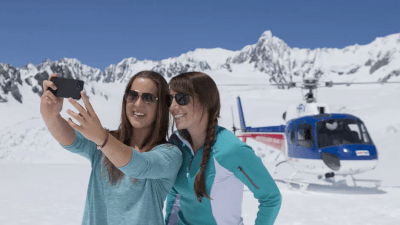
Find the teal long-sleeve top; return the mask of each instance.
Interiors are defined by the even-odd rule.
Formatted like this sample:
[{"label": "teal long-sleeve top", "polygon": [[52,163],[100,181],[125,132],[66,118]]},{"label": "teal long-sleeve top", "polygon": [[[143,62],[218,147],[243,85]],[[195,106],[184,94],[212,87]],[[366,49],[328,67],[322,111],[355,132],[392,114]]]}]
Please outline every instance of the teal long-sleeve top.
[{"label": "teal long-sleeve top", "polygon": [[203,155],[203,148],[198,149],[195,154],[189,142],[182,137],[179,132],[175,132],[170,138],[170,142],[178,146],[181,150],[183,154],[183,163],[176,179],[174,187],[167,198],[166,215],[166,225],[243,225],[243,220],[241,216],[242,210],[243,187],[246,185],[259,202],[259,209],[255,223],[257,225],[272,225],[277,217],[281,206],[281,196],[278,187],[263,164],[261,159],[257,156],[252,148],[243,142],[231,132],[223,127],[217,126],[216,133],[216,138],[209,153],[209,159],[205,171],[205,189],[211,199],[203,197],[201,202],[198,201],[194,191],[194,185],[196,176],[200,170],[200,165]]},{"label": "teal long-sleeve top", "polygon": [[87,194],[82,224],[85,225],[123,225],[127,224],[132,225],[160,225],[164,224],[163,209],[163,205],[167,195],[172,188],[182,162],[182,155],[180,150],[176,146],[169,144],[162,144],[155,147],[150,151],[141,153],[134,149],[131,160],[124,166],[119,168],[125,175],[124,179],[116,185],[111,185],[108,179],[106,168],[102,164],[104,154],[97,150],[94,142],[90,141],[84,137],[79,132],[75,131],[76,139],[72,145],[63,147],[71,152],[76,153],[88,159],[91,163],[92,169]]}]

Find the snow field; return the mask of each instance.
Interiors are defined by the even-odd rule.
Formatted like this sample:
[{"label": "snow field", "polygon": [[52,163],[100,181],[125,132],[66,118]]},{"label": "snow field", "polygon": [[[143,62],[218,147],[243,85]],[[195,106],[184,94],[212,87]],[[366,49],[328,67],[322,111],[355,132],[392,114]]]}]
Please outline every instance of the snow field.
[{"label": "snow field", "polygon": [[[91,165],[84,158],[65,151],[50,135],[41,118],[39,110],[39,98],[35,96],[21,104],[14,101],[0,105],[0,186],[0,224],[80,224],[82,217]],[[400,137],[400,106],[397,102],[400,91],[400,87],[395,85],[358,86],[318,89],[318,101],[328,103],[332,112],[339,112],[353,114],[363,120],[379,152],[379,163],[376,169],[354,176],[357,178],[382,180],[382,187],[378,189],[363,189],[351,187],[325,188],[312,184],[307,191],[291,190],[284,184],[277,182],[282,195],[283,203],[276,224],[397,224],[400,219],[400,188],[400,179],[395,172],[399,170],[400,153],[397,141]],[[241,96],[247,126],[263,126],[283,124],[282,115],[288,105],[301,102],[301,89],[279,90],[272,87],[220,87],[222,106],[220,124],[228,129],[232,128],[232,106],[235,126],[240,127],[236,104],[236,96]],[[122,95],[125,85],[121,84],[96,84],[98,89],[107,92],[109,99],[88,93],[94,108],[104,126],[115,130],[119,124]],[[258,202],[249,191],[245,189],[243,203],[243,216],[245,224],[254,224],[258,207]],[[277,153],[259,143],[248,141],[271,173]],[[243,82],[243,77],[229,77],[225,74],[220,74],[221,80],[215,75],[217,83],[221,83],[228,78],[231,83]],[[74,109],[66,102],[61,116],[67,118],[66,108]],[[291,173],[290,168],[283,167],[283,172]],[[257,82],[250,78],[248,82]]]}]

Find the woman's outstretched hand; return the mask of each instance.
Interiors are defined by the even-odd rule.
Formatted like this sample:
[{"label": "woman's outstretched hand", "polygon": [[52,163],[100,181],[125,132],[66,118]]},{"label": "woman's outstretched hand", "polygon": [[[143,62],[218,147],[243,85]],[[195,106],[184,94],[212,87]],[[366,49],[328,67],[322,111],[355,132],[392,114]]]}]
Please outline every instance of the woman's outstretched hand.
[{"label": "woman's outstretched hand", "polygon": [[92,106],[89,100],[84,91],[81,91],[81,95],[86,108],[86,110],[76,101],[70,97],[68,100],[79,112],[79,114],[74,112],[70,110],[67,110],[67,113],[82,125],[78,125],[71,120],[71,118],[67,119],[70,126],[82,134],[86,138],[91,141],[92,141],[98,145],[102,145],[106,138],[106,130],[102,126],[99,119]]}]

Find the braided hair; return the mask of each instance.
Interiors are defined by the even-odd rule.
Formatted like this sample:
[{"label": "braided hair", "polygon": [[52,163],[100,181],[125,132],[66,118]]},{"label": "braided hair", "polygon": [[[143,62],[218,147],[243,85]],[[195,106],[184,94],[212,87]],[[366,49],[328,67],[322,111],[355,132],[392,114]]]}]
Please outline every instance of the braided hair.
[{"label": "braided hair", "polygon": [[[169,84],[171,89],[177,92],[189,94],[197,98],[204,111],[205,109],[208,116],[207,121],[206,136],[204,144],[202,160],[200,164],[200,170],[196,176],[194,186],[194,191],[199,202],[201,203],[202,197],[210,198],[206,191],[205,179],[204,175],[212,146],[216,138],[216,128],[220,114],[220,100],[218,88],[212,78],[205,73],[197,72],[187,72],[189,73],[184,73],[172,78]],[[183,136],[193,145],[189,132],[186,130],[182,130]]]}]

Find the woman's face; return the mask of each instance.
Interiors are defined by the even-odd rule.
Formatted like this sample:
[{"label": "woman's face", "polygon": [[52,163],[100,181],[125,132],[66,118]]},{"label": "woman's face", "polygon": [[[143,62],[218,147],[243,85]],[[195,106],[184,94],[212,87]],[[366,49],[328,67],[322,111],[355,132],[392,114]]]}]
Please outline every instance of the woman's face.
[{"label": "woman's face", "polygon": [[[175,99],[175,94],[178,94],[174,90],[170,90],[170,95],[174,96],[174,98],[169,110],[173,117],[177,128],[179,130],[183,129],[187,129],[189,132],[194,129],[197,129],[204,126],[199,126],[208,120],[207,119],[206,110],[203,112],[203,108],[198,101],[198,99],[190,95],[190,100],[189,104],[185,105],[179,105]],[[194,105],[196,106],[194,109]],[[203,117],[202,114],[203,113]]]},{"label": "woman's face", "polygon": [[148,93],[152,94],[157,98],[157,87],[155,83],[151,80],[146,78],[136,78],[132,84],[131,89],[137,91],[139,94],[139,98],[130,102],[127,101],[126,108],[126,114],[132,126],[136,129],[145,129],[149,128],[154,122],[156,118],[157,108],[157,101],[154,103],[149,103],[143,102],[142,95],[144,93]]}]

